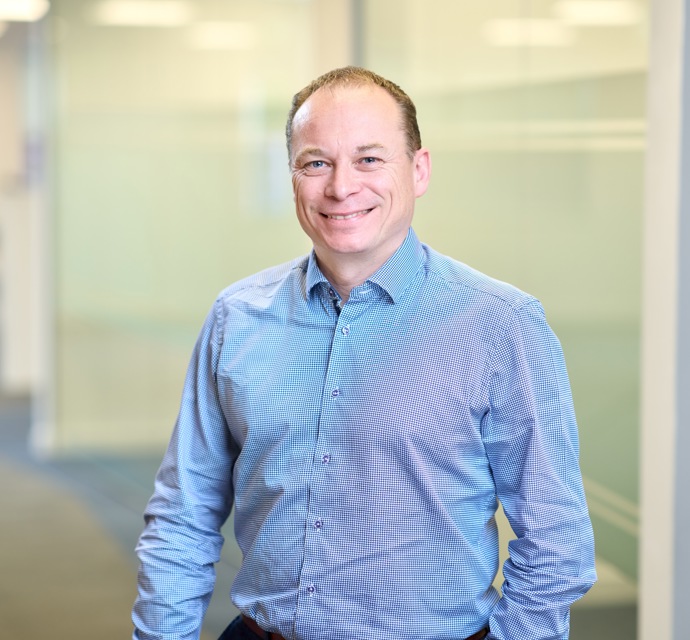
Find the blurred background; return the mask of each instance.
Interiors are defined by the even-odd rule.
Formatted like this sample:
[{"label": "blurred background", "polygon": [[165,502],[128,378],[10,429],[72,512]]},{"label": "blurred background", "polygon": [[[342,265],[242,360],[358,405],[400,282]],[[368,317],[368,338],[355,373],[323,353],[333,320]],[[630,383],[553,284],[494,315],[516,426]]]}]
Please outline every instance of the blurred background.
[{"label": "blurred background", "polygon": [[[421,238],[439,250],[540,297],[566,354],[580,427],[582,468],[595,531],[600,582],[574,609],[571,639],[635,638],[638,592],[640,367],[644,192],[650,0],[193,0],[0,0],[0,471],[8,504],[0,516],[0,623],[8,640],[36,638],[128,637],[129,609],[135,595],[135,544],[157,466],[175,420],[185,369],[199,328],[218,290],[237,279],[310,250],[294,217],[283,127],[291,96],[321,72],[348,64],[366,65],[401,85],[417,103],[423,141],[435,162],[431,189],[418,203],[415,228]],[[215,638],[234,614],[226,594],[239,558],[229,529],[218,585],[204,630]]]}]

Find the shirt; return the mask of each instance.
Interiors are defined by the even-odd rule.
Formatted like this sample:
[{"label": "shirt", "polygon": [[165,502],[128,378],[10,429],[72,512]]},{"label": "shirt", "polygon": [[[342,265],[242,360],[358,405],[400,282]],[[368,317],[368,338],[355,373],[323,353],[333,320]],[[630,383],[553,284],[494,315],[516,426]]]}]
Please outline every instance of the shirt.
[{"label": "shirt", "polygon": [[[219,530],[235,504],[234,531],[244,558],[231,590],[232,602],[262,627],[294,640],[460,640],[490,624],[490,639],[531,640],[568,638],[569,606],[595,582],[593,537],[579,469],[577,428],[562,350],[535,298],[430,249],[411,230],[399,250],[342,304],[311,255],[232,284],[218,296],[198,339],[186,379],[178,420],[145,514],[146,526],[137,548],[140,559],[139,596],[134,608],[135,639],[196,639],[214,584],[214,569],[223,541]],[[502,596],[491,586],[498,569],[497,503],[499,499],[517,538],[510,543]]]}]

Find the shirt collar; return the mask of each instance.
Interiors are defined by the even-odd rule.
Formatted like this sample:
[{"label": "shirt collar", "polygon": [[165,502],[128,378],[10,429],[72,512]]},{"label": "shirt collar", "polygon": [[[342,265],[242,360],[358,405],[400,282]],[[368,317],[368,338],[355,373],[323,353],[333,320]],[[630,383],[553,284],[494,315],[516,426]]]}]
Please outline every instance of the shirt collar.
[{"label": "shirt collar", "polygon": [[[396,302],[407,288],[412,279],[424,262],[425,256],[424,248],[412,228],[410,228],[406,237],[402,244],[397,250],[366,282],[375,284],[388,294],[392,301]],[[306,276],[306,288],[310,297],[315,287],[323,283],[330,286],[327,280],[318,267],[314,250],[312,250],[308,260]]]}]

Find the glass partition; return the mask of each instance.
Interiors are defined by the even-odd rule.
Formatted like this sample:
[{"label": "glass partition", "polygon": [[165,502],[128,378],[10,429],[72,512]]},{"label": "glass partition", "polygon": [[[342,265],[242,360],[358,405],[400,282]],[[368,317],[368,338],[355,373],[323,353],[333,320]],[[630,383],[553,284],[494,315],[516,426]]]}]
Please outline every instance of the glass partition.
[{"label": "glass partition", "polygon": [[59,449],[146,446],[159,447],[168,435],[176,413],[183,376],[195,335],[218,290],[237,278],[308,251],[309,245],[294,220],[283,132],[287,106],[294,91],[331,66],[345,65],[350,55],[347,32],[325,42],[318,25],[329,18],[347,26],[348,3],[286,2],[81,2],[74,0],[57,3],[54,13],[57,104],[55,164],[57,351],[57,445]]},{"label": "glass partition", "polygon": [[56,114],[53,139],[55,324],[56,446],[58,451],[161,451],[176,416],[185,368],[198,330],[217,292],[235,279],[309,251],[309,245],[294,218],[283,132],[290,96],[316,75],[356,60],[399,83],[417,102],[424,144],[432,150],[432,188],[418,203],[415,227],[421,238],[439,250],[539,296],[566,352],[581,432],[581,459],[597,540],[605,601],[628,602],[634,598],[637,534],[638,359],[643,156],[645,146],[646,0],[613,2],[430,0],[236,0],[169,3],[61,0],[51,14]]},{"label": "glass partition", "polygon": [[638,425],[641,246],[647,47],[646,5],[641,2],[507,2],[500,5],[471,2],[377,0],[367,4],[364,58],[369,66],[397,80],[417,99],[423,141],[432,151],[434,168],[431,189],[419,203],[415,225],[422,238],[440,250],[539,297],[563,345],[569,368],[581,435],[581,459],[599,552],[614,565],[600,564],[600,572],[611,571],[625,586],[615,596],[635,597],[632,581],[637,571],[638,495]]}]

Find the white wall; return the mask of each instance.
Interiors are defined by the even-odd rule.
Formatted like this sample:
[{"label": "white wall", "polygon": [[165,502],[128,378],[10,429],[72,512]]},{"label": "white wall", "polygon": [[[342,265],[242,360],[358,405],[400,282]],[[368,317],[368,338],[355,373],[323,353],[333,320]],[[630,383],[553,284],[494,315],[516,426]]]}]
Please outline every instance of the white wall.
[{"label": "white wall", "polygon": [[688,434],[690,426],[690,364],[688,360],[690,336],[690,256],[689,252],[690,196],[688,177],[690,170],[690,64],[688,60],[688,0],[665,0],[652,3],[648,117],[650,131],[647,156],[644,240],[644,281],[642,355],[641,442],[641,513],[639,603],[639,640],[685,640],[690,628],[690,610],[686,604],[690,595],[690,559],[687,533],[690,527],[690,502],[688,498],[690,445]]},{"label": "white wall", "polygon": [[30,199],[25,173],[24,73],[25,29],[18,25],[9,25],[0,39],[0,330],[0,394],[28,394],[32,388],[34,376],[31,333],[32,285],[32,228]]}]

